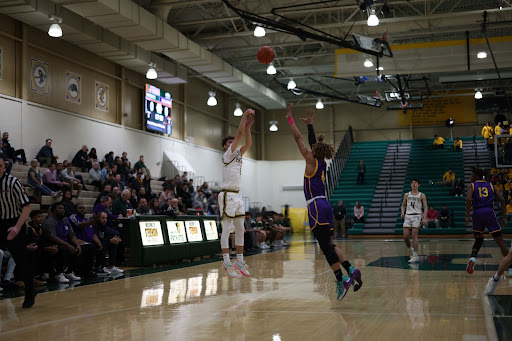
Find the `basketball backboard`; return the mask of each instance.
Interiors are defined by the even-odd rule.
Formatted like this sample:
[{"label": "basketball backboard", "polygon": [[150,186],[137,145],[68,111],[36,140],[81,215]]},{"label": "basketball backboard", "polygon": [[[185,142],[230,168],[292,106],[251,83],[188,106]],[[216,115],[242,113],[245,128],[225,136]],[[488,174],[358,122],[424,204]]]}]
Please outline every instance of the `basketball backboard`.
[{"label": "basketball backboard", "polygon": [[357,45],[362,48],[365,49],[376,52],[385,56],[393,57],[393,55],[388,42],[378,38],[373,38],[357,34],[352,34],[353,37]]}]

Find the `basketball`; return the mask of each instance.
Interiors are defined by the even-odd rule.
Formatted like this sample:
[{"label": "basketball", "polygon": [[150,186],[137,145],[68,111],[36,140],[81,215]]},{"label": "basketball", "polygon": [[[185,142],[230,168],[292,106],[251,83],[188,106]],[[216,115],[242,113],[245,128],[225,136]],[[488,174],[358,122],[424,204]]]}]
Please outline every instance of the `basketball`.
[{"label": "basketball", "polygon": [[271,47],[267,46],[263,46],[258,50],[257,54],[257,58],[260,63],[265,64],[269,64],[274,60],[275,54],[274,50]]}]

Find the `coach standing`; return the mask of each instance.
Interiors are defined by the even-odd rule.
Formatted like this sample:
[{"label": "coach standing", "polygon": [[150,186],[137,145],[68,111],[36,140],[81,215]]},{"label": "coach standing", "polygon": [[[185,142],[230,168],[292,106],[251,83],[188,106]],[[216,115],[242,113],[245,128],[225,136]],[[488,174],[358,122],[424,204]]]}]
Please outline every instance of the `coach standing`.
[{"label": "coach standing", "polygon": [[32,265],[30,264],[27,252],[25,240],[26,236],[26,222],[31,211],[29,203],[29,199],[20,181],[15,177],[5,173],[5,156],[0,153],[0,248],[5,249],[5,245],[12,255],[21,278],[25,285],[25,299],[22,306],[24,308],[30,308],[34,304],[36,292],[33,287]]}]

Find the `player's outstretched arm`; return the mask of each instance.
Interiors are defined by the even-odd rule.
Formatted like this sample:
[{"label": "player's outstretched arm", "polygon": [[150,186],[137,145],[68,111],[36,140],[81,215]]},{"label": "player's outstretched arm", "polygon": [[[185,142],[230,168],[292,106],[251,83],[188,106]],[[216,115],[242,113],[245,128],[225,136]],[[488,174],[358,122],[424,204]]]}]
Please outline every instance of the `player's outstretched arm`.
[{"label": "player's outstretched arm", "polygon": [[505,200],[500,191],[497,190],[494,185],[492,185],[496,196],[500,202],[502,211],[502,227],[506,227],[505,226],[507,222],[506,217],[506,204]]},{"label": "player's outstretched arm", "polygon": [[401,210],[401,218],[404,219],[405,215],[405,210],[407,203],[408,193],[406,193],[405,195],[404,193],[403,203],[402,201]]},{"label": "player's outstretched arm", "polygon": [[286,117],[289,123],[290,128],[293,136],[302,155],[306,161],[313,158],[312,154],[307,148],[305,145],[301,134],[294,122],[292,115],[293,104],[289,104],[287,113]]},{"label": "player's outstretched arm", "polygon": [[421,198],[423,205],[423,219],[422,224],[424,225],[426,222],[428,210],[428,207],[426,197],[424,193],[421,194]]},{"label": "player's outstretched arm", "polygon": [[312,109],[307,109],[306,112],[306,118],[300,118],[306,125],[307,123],[308,131],[308,141],[311,148],[313,147],[313,146],[316,142],[316,136],[314,131],[313,124],[314,113]]},{"label": "player's outstretched arm", "polygon": [[472,198],[474,190],[473,188],[473,184],[469,184],[467,187],[466,204],[466,226],[470,225],[469,224],[470,218],[470,214],[472,203]]},{"label": "player's outstretched arm", "polygon": [[246,141],[244,146],[242,146],[241,151],[241,155],[245,154],[246,151],[251,147],[252,143],[252,141],[251,128],[255,120],[254,114],[248,116],[247,121],[245,128]]},{"label": "player's outstretched arm", "polygon": [[231,151],[233,152],[237,149],[241,139],[245,131],[245,128],[247,124],[249,115],[254,115],[255,111],[254,110],[249,108],[244,113],[241,120],[235,137],[231,145]]}]

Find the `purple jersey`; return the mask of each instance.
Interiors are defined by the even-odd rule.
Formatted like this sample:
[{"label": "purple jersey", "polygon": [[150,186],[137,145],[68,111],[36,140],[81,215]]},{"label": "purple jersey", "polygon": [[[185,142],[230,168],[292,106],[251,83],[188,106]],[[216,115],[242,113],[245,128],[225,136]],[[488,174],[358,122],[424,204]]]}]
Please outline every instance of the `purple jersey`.
[{"label": "purple jersey", "polygon": [[326,162],[323,160],[316,159],[316,165],[314,173],[310,176],[304,174],[304,192],[306,200],[307,201],[319,196],[325,196],[325,180],[326,166]]},{"label": "purple jersey", "polygon": [[479,180],[472,183],[473,189],[472,204],[474,209],[485,208],[483,207],[493,208],[494,200],[494,189],[491,183],[485,181]]}]

